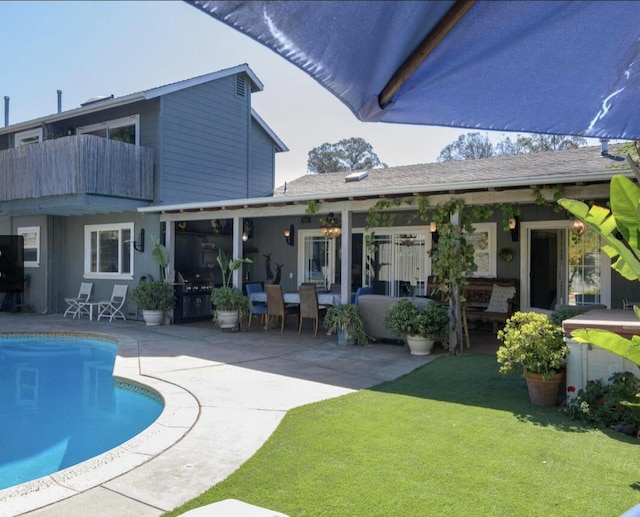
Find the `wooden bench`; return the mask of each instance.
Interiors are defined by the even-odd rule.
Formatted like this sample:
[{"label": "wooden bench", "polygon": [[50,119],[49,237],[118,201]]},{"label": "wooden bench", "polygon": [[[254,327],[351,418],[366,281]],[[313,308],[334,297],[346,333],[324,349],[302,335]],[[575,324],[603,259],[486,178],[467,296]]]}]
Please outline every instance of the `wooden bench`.
[{"label": "wooden bench", "polygon": [[[517,279],[495,278],[486,278],[474,277],[468,279],[468,283],[463,288],[464,303],[467,321],[477,321],[493,323],[494,329],[496,333],[499,325],[504,325],[506,321],[518,308],[519,285]],[[513,297],[508,300],[506,312],[491,312],[487,311],[493,290],[494,285],[502,287],[511,287],[515,288],[515,293]],[[441,293],[436,290],[434,278],[431,275],[428,279],[427,296],[439,302],[444,302],[444,298]]]}]

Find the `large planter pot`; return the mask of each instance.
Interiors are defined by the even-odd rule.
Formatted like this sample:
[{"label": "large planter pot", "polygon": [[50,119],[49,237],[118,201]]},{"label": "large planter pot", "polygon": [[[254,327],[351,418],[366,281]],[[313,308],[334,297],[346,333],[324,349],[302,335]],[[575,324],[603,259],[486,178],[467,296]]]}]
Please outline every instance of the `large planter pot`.
[{"label": "large planter pot", "polygon": [[429,355],[433,349],[434,343],[433,339],[423,337],[419,335],[407,335],[406,338],[406,342],[410,349],[411,355]]},{"label": "large planter pot", "polygon": [[338,345],[354,345],[356,341],[349,331],[349,329],[343,329],[342,327],[338,327],[337,331],[338,339]]},{"label": "large planter pot", "polygon": [[559,391],[564,375],[564,371],[561,371],[549,380],[543,380],[541,374],[529,373],[525,374],[531,402],[539,406],[555,406],[558,402]]},{"label": "large planter pot", "polygon": [[239,312],[236,310],[229,311],[217,310],[216,313],[216,322],[220,328],[234,328],[238,327],[239,321]]},{"label": "large planter pot", "polygon": [[145,322],[147,326],[157,326],[162,324],[164,320],[165,312],[164,310],[142,310],[142,314]]}]

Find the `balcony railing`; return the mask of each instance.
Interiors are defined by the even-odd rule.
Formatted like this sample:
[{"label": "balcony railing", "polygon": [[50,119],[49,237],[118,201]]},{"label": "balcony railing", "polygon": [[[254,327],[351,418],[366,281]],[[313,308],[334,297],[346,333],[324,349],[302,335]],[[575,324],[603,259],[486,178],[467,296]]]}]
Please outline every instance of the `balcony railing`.
[{"label": "balcony railing", "polygon": [[92,135],[76,135],[45,141],[41,143],[0,151],[0,201],[4,201],[65,195],[90,194],[145,200],[153,200],[154,160],[154,150]]}]

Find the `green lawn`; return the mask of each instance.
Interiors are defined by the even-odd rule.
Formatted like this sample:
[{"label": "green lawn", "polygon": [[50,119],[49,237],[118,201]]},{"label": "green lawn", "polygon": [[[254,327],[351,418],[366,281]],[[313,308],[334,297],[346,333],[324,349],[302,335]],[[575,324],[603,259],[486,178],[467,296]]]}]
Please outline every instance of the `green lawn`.
[{"label": "green lawn", "polygon": [[499,375],[495,357],[486,355],[445,356],[395,381],[335,399],[309,405],[292,410],[264,446],[235,473],[194,500],[168,515],[177,515],[195,507],[230,498],[277,510],[291,516],[579,516],[616,517],[640,501],[640,443],[623,435],[586,428],[569,419],[556,408],[539,408],[530,404],[523,377]]}]

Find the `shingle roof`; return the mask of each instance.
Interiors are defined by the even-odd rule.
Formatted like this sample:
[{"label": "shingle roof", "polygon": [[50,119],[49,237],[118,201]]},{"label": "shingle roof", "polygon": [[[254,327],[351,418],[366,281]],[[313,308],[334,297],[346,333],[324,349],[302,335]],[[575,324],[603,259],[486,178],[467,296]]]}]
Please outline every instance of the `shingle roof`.
[{"label": "shingle roof", "polygon": [[403,190],[407,192],[416,191],[440,191],[495,188],[520,185],[538,185],[605,180],[615,173],[629,173],[630,169],[622,156],[614,156],[616,146],[612,146],[609,154],[603,155],[599,146],[594,146],[561,151],[545,152],[451,162],[410,165],[368,170],[365,179],[347,183],[344,178],[352,172],[307,174],[288,183],[276,189],[274,196],[287,196],[325,194],[356,193],[364,196],[368,193]]}]

